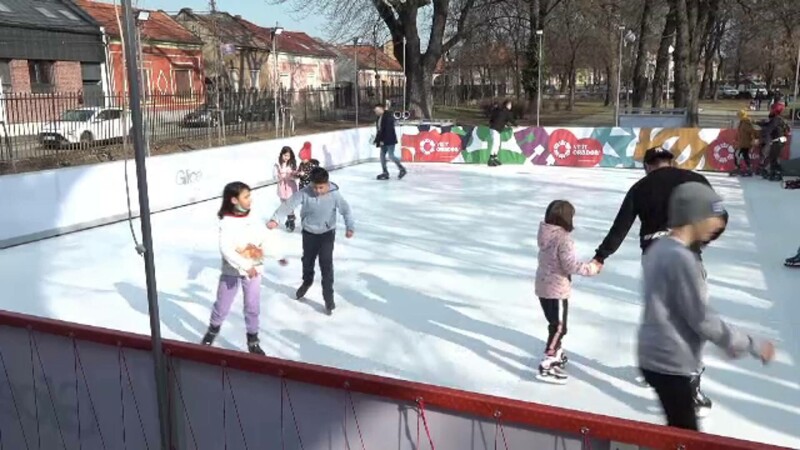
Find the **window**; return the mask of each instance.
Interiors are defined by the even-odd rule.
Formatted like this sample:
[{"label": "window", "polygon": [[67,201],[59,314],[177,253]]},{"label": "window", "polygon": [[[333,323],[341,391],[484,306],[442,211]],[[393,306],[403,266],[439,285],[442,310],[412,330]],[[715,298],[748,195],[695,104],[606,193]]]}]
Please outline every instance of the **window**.
[{"label": "window", "polygon": [[191,70],[187,69],[175,69],[174,72],[175,94],[180,97],[192,97],[191,80]]},{"label": "window", "polygon": [[101,113],[97,115],[97,119],[103,121],[112,120],[116,120],[121,118],[121,110],[106,110],[101,112]]},{"label": "window", "polygon": [[307,77],[307,87],[310,88],[315,88],[317,85],[317,78],[316,73],[309,73]]},{"label": "window", "polygon": [[71,20],[77,21],[80,19],[71,12],[66,10],[65,10],[58,10],[59,13]]},{"label": "window", "polygon": [[280,87],[283,89],[290,89],[291,87],[291,82],[290,75],[286,74],[281,74],[280,77]]},{"label": "window", "polygon": [[36,93],[44,93],[53,91],[54,77],[54,66],[52,61],[45,61],[29,60],[28,63],[31,88],[31,92]]},{"label": "window", "polygon": [[143,94],[143,99],[148,100],[152,97],[152,68],[143,68],[141,73],[142,79]]},{"label": "window", "polygon": [[10,65],[10,61],[6,60],[0,60],[0,85],[2,88],[2,92],[6,93],[11,92],[12,88],[11,75]]},{"label": "window", "polygon": [[250,87],[253,89],[259,89],[260,87],[260,70],[256,69],[250,71]]},{"label": "window", "polygon": [[230,69],[230,76],[231,86],[233,91],[239,91],[240,87],[240,83],[239,74],[238,70],[234,69]]},{"label": "window", "polygon": [[47,17],[52,18],[57,18],[57,16],[45,8],[43,7],[36,7],[35,9]]},{"label": "window", "polygon": [[1,2],[0,3],[0,12],[2,12],[11,13],[12,11],[8,6]]}]

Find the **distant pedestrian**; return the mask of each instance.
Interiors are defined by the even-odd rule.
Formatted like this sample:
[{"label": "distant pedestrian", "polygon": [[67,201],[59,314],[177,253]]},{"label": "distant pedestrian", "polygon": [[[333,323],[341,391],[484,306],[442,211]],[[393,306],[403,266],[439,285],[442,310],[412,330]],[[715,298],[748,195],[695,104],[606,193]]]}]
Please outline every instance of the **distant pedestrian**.
[{"label": "distant pedestrian", "polygon": [[498,157],[501,144],[501,133],[507,128],[509,124],[514,124],[513,117],[511,100],[505,100],[501,106],[495,106],[491,112],[489,124],[490,132],[490,154],[488,164],[491,167],[502,165]]},{"label": "distant pedestrian", "polygon": [[407,171],[395,154],[395,149],[398,142],[395,127],[395,122],[393,114],[385,108],[384,104],[378,104],[374,106],[374,111],[377,117],[376,124],[376,136],[374,142],[375,146],[380,148],[380,158],[382,170],[381,174],[377,176],[377,180],[387,180],[390,178],[387,166],[387,157],[392,160],[399,170],[398,179],[402,179],[406,175]]}]

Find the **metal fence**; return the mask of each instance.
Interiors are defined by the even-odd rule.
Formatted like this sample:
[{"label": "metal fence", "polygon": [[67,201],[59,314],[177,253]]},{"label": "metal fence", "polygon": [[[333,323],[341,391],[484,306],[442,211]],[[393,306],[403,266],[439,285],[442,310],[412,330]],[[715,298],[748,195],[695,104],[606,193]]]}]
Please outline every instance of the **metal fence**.
[{"label": "metal fence", "polygon": [[[294,127],[323,122],[352,121],[355,116],[355,96],[352,86],[316,90],[280,91],[277,96],[271,91],[210,92],[198,95],[149,95],[142,104],[147,139],[151,146],[172,142],[189,143],[197,140],[197,146],[202,146],[203,142],[227,136],[252,136],[275,131],[276,102],[280,135],[293,134]],[[127,96],[116,95],[88,98],[81,93],[51,93],[45,94],[11,93],[0,95],[0,162],[5,163],[61,155],[78,151],[118,146],[128,138],[131,128]],[[367,114],[374,103],[389,100],[402,102],[402,90],[362,88],[358,100],[362,113]]]}]

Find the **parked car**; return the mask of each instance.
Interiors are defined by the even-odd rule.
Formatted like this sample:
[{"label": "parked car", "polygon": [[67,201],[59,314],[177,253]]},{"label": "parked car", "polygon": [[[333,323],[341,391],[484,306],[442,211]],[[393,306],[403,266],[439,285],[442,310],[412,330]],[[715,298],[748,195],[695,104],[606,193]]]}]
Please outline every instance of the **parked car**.
[{"label": "parked car", "polygon": [[200,108],[186,115],[183,120],[184,127],[216,127],[224,121],[225,125],[240,123],[243,121],[241,112],[232,108],[218,109],[205,105]]},{"label": "parked car", "polygon": [[759,83],[752,83],[748,84],[740,84],[737,89],[739,92],[738,98],[755,98],[758,92],[765,98],[768,96],[768,91],[765,84]]},{"label": "parked car", "polygon": [[718,96],[724,98],[730,99],[734,99],[738,97],[740,93],[739,90],[731,86],[720,86],[718,89]]},{"label": "parked car", "polygon": [[56,147],[74,144],[90,145],[96,142],[102,142],[123,139],[132,128],[130,116],[124,113],[124,109],[118,108],[89,107],[68,110],[63,112],[60,119],[43,127],[38,136],[40,143],[45,146]]}]

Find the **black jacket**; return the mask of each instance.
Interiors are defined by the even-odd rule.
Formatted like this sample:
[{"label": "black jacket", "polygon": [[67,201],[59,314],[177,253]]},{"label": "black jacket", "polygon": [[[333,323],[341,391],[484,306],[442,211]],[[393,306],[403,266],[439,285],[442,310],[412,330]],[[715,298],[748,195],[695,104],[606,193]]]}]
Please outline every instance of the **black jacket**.
[{"label": "black jacket", "polygon": [[396,145],[398,141],[395,128],[395,121],[393,113],[387,110],[376,120],[376,136],[374,144],[379,147],[385,145]]},{"label": "black jacket", "polygon": [[491,113],[489,125],[491,129],[496,131],[501,132],[505,130],[509,123],[514,123],[513,118],[512,111],[504,107],[500,106],[501,107],[494,108]]},{"label": "black jacket", "polygon": [[[640,245],[643,253],[654,240],[644,238],[655,233],[667,231],[668,227],[668,208],[670,196],[676,187],[687,182],[698,182],[711,186],[708,180],[702,175],[696,172],[673,167],[664,167],[651,172],[632,186],[625,197],[613,224],[607,236],[596,251],[595,259],[601,262],[616,252],[624,240],[637,217],[641,220],[640,235]],[[700,245],[692,249],[700,255]],[[726,211],[724,217],[726,224],[728,217]],[[721,231],[712,240],[718,239]]]},{"label": "black jacket", "polygon": [[762,144],[769,144],[773,141],[782,137],[781,126],[782,117],[772,114],[770,114],[768,119],[759,122],[758,124],[761,128],[761,134]]}]

